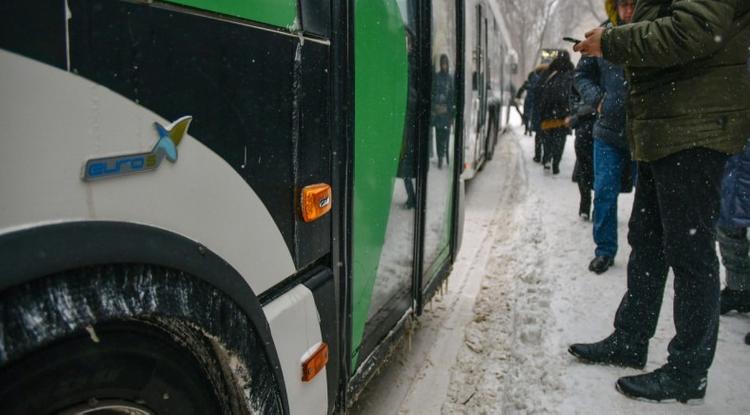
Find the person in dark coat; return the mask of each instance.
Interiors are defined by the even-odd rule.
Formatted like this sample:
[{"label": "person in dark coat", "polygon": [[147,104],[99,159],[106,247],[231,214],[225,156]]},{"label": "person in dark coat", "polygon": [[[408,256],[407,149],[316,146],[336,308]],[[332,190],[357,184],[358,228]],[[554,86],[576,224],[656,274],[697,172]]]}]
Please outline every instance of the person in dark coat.
[{"label": "person in dark coat", "polygon": [[[596,245],[594,256],[589,265],[589,270],[598,274],[605,272],[612,266],[618,249],[617,214],[618,195],[621,191],[620,181],[624,172],[630,175],[631,159],[626,134],[626,110],[625,105],[629,88],[623,66],[613,64],[601,57],[584,57],[580,59],[575,72],[575,84],[585,104],[597,109],[597,117],[593,129],[594,200],[593,223],[593,238]],[[607,10],[612,13],[602,27],[610,28],[629,23],[632,18],[632,7],[615,7],[619,3],[632,3],[632,0],[606,0]]]},{"label": "person in dark coat", "polygon": [[534,92],[535,86],[539,81],[540,76],[538,75],[536,71],[531,71],[528,75],[525,81],[515,94],[515,99],[521,99],[525,92],[526,96],[524,99],[522,119],[525,129],[524,134],[533,135],[532,126],[532,116],[534,104],[534,98],[535,94]]},{"label": "person in dark coat", "polygon": [[549,65],[539,65],[533,71],[529,73],[528,77],[516,95],[519,97],[525,92],[526,96],[524,100],[524,109],[523,111],[526,129],[529,134],[535,136],[535,153],[533,161],[541,164],[542,152],[542,147],[541,134],[539,130],[540,119],[538,111],[539,96],[541,91],[542,84],[545,78],[545,74]]},{"label": "person in dark coat", "polygon": [[[732,311],[743,313],[750,312],[750,242],[748,238],[748,228],[750,228],[750,140],[747,141],[743,152],[729,158],[726,164],[722,181],[722,192],[720,216],[717,226],[719,244],[722,260],[726,270],[726,285],[720,296],[720,314],[724,315]],[[746,344],[750,344],[750,332],[745,339]],[[748,76],[750,76],[750,58],[748,58]]]},{"label": "person in dark coat", "polygon": [[449,63],[449,59],[446,54],[441,54],[439,61],[440,69],[435,75],[433,81],[432,112],[432,123],[435,128],[436,144],[438,163],[438,169],[442,168],[442,160],[444,157],[447,166],[449,163],[449,155],[448,148],[450,133],[454,118],[455,111],[454,88],[453,77],[450,72]]},{"label": "person in dark coat", "polygon": [[561,52],[550,65],[547,76],[542,87],[539,104],[540,128],[542,132],[543,156],[543,165],[546,170],[552,169],[552,174],[559,174],[559,167],[565,144],[566,138],[570,131],[565,121],[570,114],[570,97],[573,81],[573,71],[574,67],[567,52]]},{"label": "person in dark coat", "polygon": [[628,235],[631,251],[627,268],[627,288],[616,314],[613,334],[598,342],[571,345],[569,351],[585,362],[643,368],[648,360],[649,341],[655,334],[670,267],[674,276],[674,325],[677,332],[669,344],[667,363],[651,372],[618,378],[615,388],[629,398],[656,402],[670,401],[699,402],[705,397],[718,338],[720,289],[719,262],[716,251],[716,223],[720,210],[721,179],[727,158],[741,152],[750,133],[750,79],[747,75],[748,41],[750,37],[750,2],[743,0],[639,0],[634,4],[633,23],[610,28],[594,28],[586,34],[586,40],[575,45],[574,50],[592,56],[601,56],[615,64],[625,65],[630,87],[628,107],[627,129],[632,154],[637,163],[637,179]]},{"label": "person in dark coat", "polygon": [[592,199],[591,194],[594,182],[593,159],[593,128],[596,117],[596,110],[582,101],[578,92],[574,87],[573,94],[573,109],[568,121],[569,127],[575,130],[575,143],[574,147],[576,156],[576,160],[573,171],[572,180],[577,183],[579,190],[580,197],[578,217],[587,221],[590,217]]}]

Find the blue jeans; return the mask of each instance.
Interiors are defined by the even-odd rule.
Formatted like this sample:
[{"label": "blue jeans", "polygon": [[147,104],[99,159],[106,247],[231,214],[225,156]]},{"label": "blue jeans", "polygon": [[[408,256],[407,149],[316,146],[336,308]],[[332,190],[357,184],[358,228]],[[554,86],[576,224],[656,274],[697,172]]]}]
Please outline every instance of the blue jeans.
[{"label": "blue jeans", "polygon": [[617,202],[620,191],[622,171],[626,162],[626,154],[624,150],[609,144],[595,137],[593,146],[594,158],[594,194],[593,229],[593,238],[596,245],[595,256],[605,256],[614,258],[617,252],[618,246],[617,217]]}]

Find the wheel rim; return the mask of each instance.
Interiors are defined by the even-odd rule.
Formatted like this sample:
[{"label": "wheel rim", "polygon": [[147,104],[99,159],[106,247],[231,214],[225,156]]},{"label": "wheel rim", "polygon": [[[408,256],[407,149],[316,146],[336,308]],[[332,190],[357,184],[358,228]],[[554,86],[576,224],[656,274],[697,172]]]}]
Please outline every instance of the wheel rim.
[{"label": "wheel rim", "polygon": [[109,400],[99,401],[93,398],[87,403],[78,405],[61,411],[57,415],[155,415],[155,412],[141,405],[126,401],[120,400]]}]

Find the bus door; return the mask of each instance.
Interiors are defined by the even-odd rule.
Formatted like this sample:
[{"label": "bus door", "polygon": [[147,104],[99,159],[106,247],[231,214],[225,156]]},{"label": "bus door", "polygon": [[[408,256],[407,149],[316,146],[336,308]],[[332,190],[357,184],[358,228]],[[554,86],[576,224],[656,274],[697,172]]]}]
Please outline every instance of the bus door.
[{"label": "bus door", "polygon": [[428,132],[424,138],[428,144],[429,161],[426,165],[425,184],[426,189],[424,214],[422,272],[417,285],[420,289],[418,302],[420,312],[426,299],[434,293],[447,276],[450,269],[452,238],[455,218],[453,201],[456,195],[456,186],[461,162],[456,160],[457,136],[457,97],[461,92],[456,90],[458,72],[456,63],[459,58],[458,51],[457,0],[433,0],[431,4],[430,19],[430,70],[432,78],[430,96],[430,120]]},{"label": "bus door", "polygon": [[355,112],[354,172],[352,233],[351,363],[352,373],[369,368],[368,359],[378,360],[378,349],[394,328],[407,318],[414,304],[414,267],[416,255],[418,196],[418,108],[419,95],[417,2],[413,0],[356,0],[355,5]]}]

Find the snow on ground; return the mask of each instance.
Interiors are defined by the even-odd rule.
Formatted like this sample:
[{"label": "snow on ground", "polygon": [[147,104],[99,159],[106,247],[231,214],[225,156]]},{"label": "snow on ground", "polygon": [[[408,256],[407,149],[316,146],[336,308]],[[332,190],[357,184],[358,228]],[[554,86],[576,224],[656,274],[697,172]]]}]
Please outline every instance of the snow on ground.
[{"label": "snow on ground", "polygon": [[[586,270],[593,252],[590,223],[577,218],[578,191],[570,176],[574,161],[572,136],[568,141],[559,176],[546,175],[532,160],[533,140],[516,132],[503,136],[494,160],[467,186],[467,208],[463,247],[450,278],[448,294],[433,301],[432,309],[420,318],[420,328],[404,346],[368,388],[352,412],[366,414],[415,413],[517,414],[534,413],[589,414],[750,414],[750,347],[742,342],[750,327],[750,316],[736,314],[722,317],[716,358],[709,374],[707,399],[701,407],[676,404],[655,405],[627,399],[613,389],[616,378],[641,371],[580,363],[566,352],[569,343],[600,340],[611,332],[614,313],[625,290],[628,248],[625,237],[633,194],[621,195],[619,210],[620,249],[613,268],[599,276]],[[654,370],[665,361],[667,344],[675,332],[672,320],[672,288],[670,276],[656,337],[651,342],[647,370]]]}]

